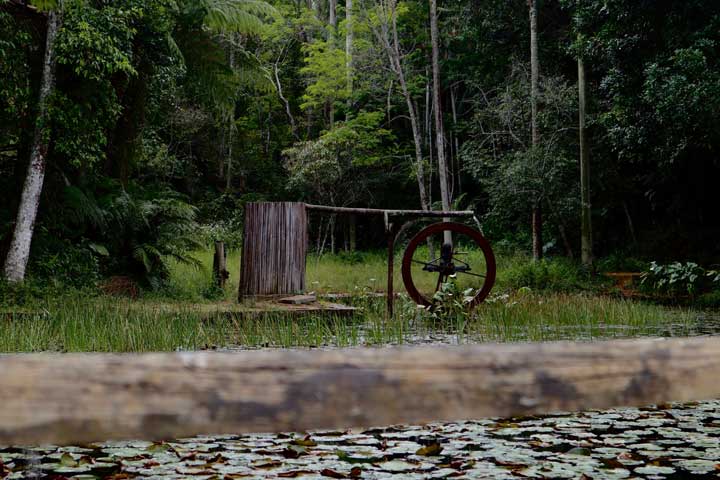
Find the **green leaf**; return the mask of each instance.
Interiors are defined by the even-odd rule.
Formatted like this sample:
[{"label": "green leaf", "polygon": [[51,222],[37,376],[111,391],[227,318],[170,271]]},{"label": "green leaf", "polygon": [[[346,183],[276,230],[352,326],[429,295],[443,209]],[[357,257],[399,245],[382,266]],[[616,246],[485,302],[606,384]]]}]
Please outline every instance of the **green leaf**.
[{"label": "green leaf", "polygon": [[49,11],[57,8],[58,4],[58,0],[31,0],[32,5],[36,7],[38,10],[45,11]]},{"label": "green leaf", "polygon": [[110,254],[107,248],[103,245],[95,243],[91,243],[87,245],[90,249],[99,255],[106,257],[110,255]]}]

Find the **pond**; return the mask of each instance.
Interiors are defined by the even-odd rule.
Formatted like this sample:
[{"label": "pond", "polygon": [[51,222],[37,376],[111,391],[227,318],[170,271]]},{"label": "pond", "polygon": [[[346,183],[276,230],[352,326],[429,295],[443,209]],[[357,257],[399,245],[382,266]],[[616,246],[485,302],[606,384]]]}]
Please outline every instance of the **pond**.
[{"label": "pond", "polygon": [[403,479],[445,478],[540,479],[606,479],[645,478],[650,479],[717,478],[720,467],[720,400],[687,404],[668,404],[642,408],[625,408],[507,419],[495,419],[336,431],[322,431],[297,433],[203,436],[160,443],[141,441],[106,442],[72,447],[0,448],[0,475],[8,479],[50,478],[55,480],[107,478],[116,480],[129,478],[150,479],[324,478]]}]

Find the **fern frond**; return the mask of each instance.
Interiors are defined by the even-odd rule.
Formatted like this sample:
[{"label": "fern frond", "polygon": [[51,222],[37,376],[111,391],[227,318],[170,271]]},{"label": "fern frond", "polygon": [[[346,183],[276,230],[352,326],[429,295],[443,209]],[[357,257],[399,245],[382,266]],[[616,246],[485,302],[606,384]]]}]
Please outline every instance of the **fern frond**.
[{"label": "fern frond", "polygon": [[269,4],[261,0],[200,0],[200,4],[206,13],[204,23],[207,28],[216,32],[235,32],[248,35],[258,34],[262,32],[264,25],[263,17],[272,15],[277,11]]}]

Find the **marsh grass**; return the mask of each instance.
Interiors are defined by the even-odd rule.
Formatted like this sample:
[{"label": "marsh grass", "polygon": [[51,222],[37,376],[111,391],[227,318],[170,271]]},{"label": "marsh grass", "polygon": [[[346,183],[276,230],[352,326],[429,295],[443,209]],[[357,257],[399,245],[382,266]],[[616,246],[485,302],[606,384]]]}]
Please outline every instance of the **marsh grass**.
[{"label": "marsh grass", "polygon": [[[526,256],[516,255],[498,255],[498,281],[492,296],[471,313],[460,310],[442,318],[418,307],[402,295],[397,301],[395,317],[385,318],[385,300],[368,294],[384,290],[386,259],[381,252],[307,258],[307,289],[319,292],[353,292],[349,302],[361,308],[361,313],[352,318],[312,315],[292,318],[279,312],[270,312],[261,316],[240,315],[219,307],[233,304],[237,289],[238,253],[229,253],[230,281],[224,292],[212,292],[210,281],[211,251],[196,254],[204,266],[197,268],[181,264],[173,265],[170,283],[163,291],[145,294],[141,300],[133,301],[101,296],[73,294],[28,303],[20,308],[6,308],[7,313],[0,312],[0,352],[68,351],[133,352],[214,349],[339,347],[397,345],[403,344],[583,340],[645,336],[674,336],[714,332],[715,327],[698,318],[698,314],[689,310],[669,308],[594,294],[580,272],[570,263],[558,260],[533,265]],[[402,291],[402,284],[398,274],[396,289]],[[545,284],[552,286],[553,291],[543,290]]]},{"label": "marsh grass", "polygon": [[271,313],[257,317],[242,316],[221,311],[198,310],[190,304],[175,304],[171,310],[151,301],[133,302],[102,297],[69,299],[53,304],[38,305],[34,313],[0,315],[0,352],[74,351],[133,352],[215,349],[339,347],[440,343],[511,342],[522,341],[581,340],[643,336],[691,335],[706,332],[692,312],[604,297],[573,294],[538,295],[534,294],[499,295],[470,313],[440,320],[403,298],[399,298],[396,317],[388,320],[384,315],[383,299],[357,297],[352,301],[363,308],[362,314],[349,319],[323,316],[289,317],[280,313]]}]

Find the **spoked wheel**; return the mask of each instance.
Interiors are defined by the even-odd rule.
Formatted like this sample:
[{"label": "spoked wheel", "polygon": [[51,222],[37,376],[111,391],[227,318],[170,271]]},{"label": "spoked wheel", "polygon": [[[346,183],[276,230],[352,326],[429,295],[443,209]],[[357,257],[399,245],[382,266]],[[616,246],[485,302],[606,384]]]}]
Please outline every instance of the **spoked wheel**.
[{"label": "spoked wheel", "polygon": [[[433,305],[433,297],[443,283],[448,282],[451,276],[461,292],[470,290],[468,306],[473,307],[480,303],[488,296],[495,282],[496,270],[495,258],[489,243],[479,231],[462,224],[450,222],[441,222],[426,227],[412,238],[404,254],[402,264],[402,278],[408,294],[418,305],[429,306]],[[429,238],[433,241],[435,248],[434,258],[430,258],[426,245]],[[452,241],[446,242],[446,232],[450,232]]]}]

